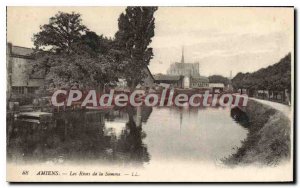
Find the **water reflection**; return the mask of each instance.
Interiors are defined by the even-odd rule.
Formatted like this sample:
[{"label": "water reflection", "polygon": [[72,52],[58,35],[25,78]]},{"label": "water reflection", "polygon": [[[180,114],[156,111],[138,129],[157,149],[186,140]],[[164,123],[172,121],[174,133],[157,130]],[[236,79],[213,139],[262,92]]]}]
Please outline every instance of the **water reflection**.
[{"label": "water reflection", "polygon": [[[9,125],[12,131],[9,135],[8,148],[8,158],[15,162],[32,162],[62,163],[72,161],[83,163],[92,161],[109,162],[117,163],[123,165],[140,165],[150,160],[148,151],[142,140],[147,136],[142,130],[142,127],[137,125],[136,121],[130,121],[126,109],[106,112],[71,112],[55,114],[53,123],[42,124],[16,120]],[[148,108],[141,108],[141,121],[146,122],[153,110]]]},{"label": "water reflection", "polygon": [[47,123],[38,123],[14,120],[7,121],[9,129],[7,147],[8,160],[16,162],[63,163],[69,163],[73,162],[82,164],[91,162],[99,164],[106,163],[111,163],[124,166],[130,165],[141,166],[162,160],[169,160],[176,159],[186,161],[192,160],[203,161],[214,161],[230,155],[235,152],[232,148],[240,146],[242,140],[246,138],[247,130],[231,119],[232,113],[229,108],[188,108],[146,107],[144,106],[138,109],[130,108],[125,108],[115,109],[104,112],[95,111],[83,112],[67,112],[54,115],[54,121]]},{"label": "water reflection", "polygon": [[214,163],[223,158],[226,157],[235,152],[235,148],[241,146],[241,141],[245,139],[248,131],[233,120],[230,116],[230,108],[155,108],[152,113],[150,118],[143,126],[144,131],[148,134],[144,141],[148,145],[148,150],[151,155],[151,160],[150,164],[156,161],[199,162],[212,162]]},{"label": "water reflection", "polygon": [[237,107],[235,107],[231,109],[230,114],[233,119],[242,126],[246,128],[248,128],[249,124],[249,119],[247,115],[247,114]]}]

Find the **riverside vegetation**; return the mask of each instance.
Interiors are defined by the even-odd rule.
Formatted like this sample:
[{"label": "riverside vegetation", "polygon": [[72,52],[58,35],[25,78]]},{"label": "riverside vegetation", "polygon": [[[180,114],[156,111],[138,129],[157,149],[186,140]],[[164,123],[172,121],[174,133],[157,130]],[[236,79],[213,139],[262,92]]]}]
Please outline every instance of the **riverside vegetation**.
[{"label": "riverside vegetation", "polygon": [[242,142],[242,146],[238,148],[236,153],[223,160],[225,164],[232,165],[244,165],[251,164],[268,165],[275,166],[284,161],[290,159],[291,155],[291,142],[290,138],[291,128],[291,124],[289,118],[282,113],[270,107],[252,100],[249,100],[246,109],[246,113],[249,120],[246,125],[249,131],[246,139]]}]

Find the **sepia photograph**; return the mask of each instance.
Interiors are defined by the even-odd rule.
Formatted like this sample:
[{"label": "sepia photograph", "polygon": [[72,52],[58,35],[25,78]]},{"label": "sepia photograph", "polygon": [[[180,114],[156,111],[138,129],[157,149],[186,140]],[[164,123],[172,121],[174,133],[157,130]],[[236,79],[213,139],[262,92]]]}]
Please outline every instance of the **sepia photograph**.
[{"label": "sepia photograph", "polygon": [[6,79],[6,106],[6,181],[11,182],[183,182],[269,182],[286,183],[295,181],[294,158],[295,57],[294,49],[295,7],[229,7],[167,6],[42,6],[6,6]]}]

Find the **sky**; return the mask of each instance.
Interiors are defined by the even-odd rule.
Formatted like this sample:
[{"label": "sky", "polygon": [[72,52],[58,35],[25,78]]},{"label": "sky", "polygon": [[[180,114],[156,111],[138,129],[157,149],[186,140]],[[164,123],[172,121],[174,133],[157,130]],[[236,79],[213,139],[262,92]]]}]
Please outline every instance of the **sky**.
[{"label": "sky", "polygon": [[[185,62],[190,63],[199,62],[200,66],[200,75],[207,76],[217,74],[229,77],[232,70],[233,76],[239,72],[252,72],[264,67],[274,64],[294,49],[294,12],[293,8],[272,8],[222,7],[159,7],[155,15],[155,35],[150,46],[153,48],[154,56],[150,63],[149,68],[153,74],[160,73],[165,73],[171,64],[181,59],[181,50],[184,45],[184,50]],[[118,28],[118,17],[125,9],[125,7],[8,7],[7,14],[7,40],[15,45],[27,47],[33,47],[32,37],[34,33],[39,32],[39,26],[48,23],[50,17],[54,15],[59,11],[68,12],[79,12],[82,16],[83,23],[91,30],[100,35],[102,34],[108,37],[113,37]]]}]

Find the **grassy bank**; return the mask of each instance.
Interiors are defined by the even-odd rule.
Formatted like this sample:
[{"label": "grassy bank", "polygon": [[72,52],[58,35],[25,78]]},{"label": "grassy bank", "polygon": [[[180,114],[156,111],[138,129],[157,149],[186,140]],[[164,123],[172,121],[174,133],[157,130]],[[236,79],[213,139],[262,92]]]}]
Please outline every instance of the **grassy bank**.
[{"label": "grassy bank", "polygon": [[247,126],[249,131],[246,139],[242,142],[242,146],[232,155],[225,159],[224,158],[224,163],[230,165],[240,165],[255,164],[272,165],[276,165],[285,160],[289,160],[291,155],[290,151],[291,145],[290,135],[291,131],[291,124],[289,119],[285,115],[278,111],[268,106],[264,105],[250,99],[246,108],[246,113],[249,119],[248,126]]}]

